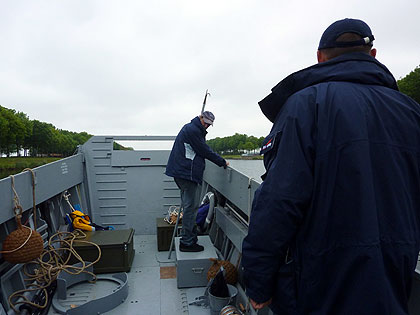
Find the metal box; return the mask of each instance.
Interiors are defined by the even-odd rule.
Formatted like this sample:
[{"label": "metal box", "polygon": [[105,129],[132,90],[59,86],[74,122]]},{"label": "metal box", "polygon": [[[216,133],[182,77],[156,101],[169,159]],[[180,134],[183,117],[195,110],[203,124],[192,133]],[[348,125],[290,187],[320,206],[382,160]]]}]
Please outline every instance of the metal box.
[{"label": "metal box", "polygon": [[[165,222],[163,218],[157,218],[156,220],[157,234],[157,243],[158,251],[169,251],[175,225],[172,225],[166,222]],[[182,224],[178,224],[178,231],[182,228]]]},{"label": "metal box", "polygon": [[[103,231],[85,232],[87,236],[83,240],[95,243],[101,248],[101,258],[97,263],[93,265],[93,269],[94,273],[126,272],[130,271],[135,252],[133,243],[134,229],[130,228],[125,230],[115,230]],[[73,246],[77,253],[82,257],[84,261],[93,261],[97,259],[98,251],[95,246],[87,243],[74,242]],[[74,263],[78,262],[73,258],[70,263]]]},{"label": "metal box", "polygon": [[212,263],[211,258],[218,258],[215,250],[209,236],[205,235],[206,236],[198,236],[198,244],[204,246],[204,251],[200,252],[183,252],[179,251],[180,237],[175,238],[177,265],[177,288],[201,287],[206,286],[208,282],[207,279],[207,273]]}]

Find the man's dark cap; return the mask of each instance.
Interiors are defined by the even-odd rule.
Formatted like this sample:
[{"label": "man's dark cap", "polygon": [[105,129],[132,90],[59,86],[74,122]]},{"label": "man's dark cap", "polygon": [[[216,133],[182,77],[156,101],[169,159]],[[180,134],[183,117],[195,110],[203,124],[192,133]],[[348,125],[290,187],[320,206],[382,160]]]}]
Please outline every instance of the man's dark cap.
[{"label": "man's dark cap", "polygon": [[209,111],[205,111],[200,115],[202,115],[204,122],[210,125],[213,125],[213,123],[215,119],[215,117],[213,113]]},{"label": "man's dark cap", "polygon": [[[324,32],[321,37],[319,45],[318,50],[329,48],[340,47],[350,47],[364,45],[372,45],[374,38],[371,31],[370,27],[364,22],[357,19],[353,19],[348,18],[339,20],[330,25]],[[360,35],[362,39],[354,41],[336,41],[338,37],[345,33],[354,33]]]}]

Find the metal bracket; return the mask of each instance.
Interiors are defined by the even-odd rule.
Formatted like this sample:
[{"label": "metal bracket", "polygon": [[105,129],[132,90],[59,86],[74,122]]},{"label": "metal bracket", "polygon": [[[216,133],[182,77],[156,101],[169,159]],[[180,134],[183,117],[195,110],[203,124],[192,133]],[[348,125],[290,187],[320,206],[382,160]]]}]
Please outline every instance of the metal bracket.
[{"label": "metal bracket", "polygon": [[[57,279],[57,291],[53,298],[52,304],[54,308],[58,313],[63,314],[75,315],[104,313],[116,307],[125,301],[128,295],[128,277],[126,273],[106,274],[97,276],[97,282],[104,280],[115,282],[115,288],[108,294],[98,294],[101,298],[89,300],[81,304],[79,298],[75,297],[78,301],[78,305],[72,302],[71,297],[67,297],[67,288],[80,283],[93,280],[92,275],[85,273],[81,273],[77,275],[69,274],[65,272],[61,272]],[[91,266],[86,270],[92,272],[93,270],[93,266]],[[81,267],[83,263],[78,263],[73,266]]]}]

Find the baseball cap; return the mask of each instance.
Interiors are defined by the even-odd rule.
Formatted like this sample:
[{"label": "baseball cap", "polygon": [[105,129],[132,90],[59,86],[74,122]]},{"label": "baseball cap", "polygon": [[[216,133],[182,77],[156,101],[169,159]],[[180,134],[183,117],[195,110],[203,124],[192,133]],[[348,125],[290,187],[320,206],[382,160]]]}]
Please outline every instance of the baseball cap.
[{"label": "baseball cap", "polygon": [[209,111],[205,111],[202,113],[203,119],[203,121],[208,124],[213,125],[213,123],[215,119],[215,117],[213,113]]},{"label": "baseball cap", "polygon": [[[331,24],[324,32],[321,37],[319,45],[318,50],[329,48],[340,47],[348,47],[364,45],[371,45],[374,39],[370,27],[366,23],[361,20],[357,19],[345,18],[346,19],[339,20]],[[337,38],[344,33],[354,33],[360,35],[363,39],[352,41],[336,41]]]}]

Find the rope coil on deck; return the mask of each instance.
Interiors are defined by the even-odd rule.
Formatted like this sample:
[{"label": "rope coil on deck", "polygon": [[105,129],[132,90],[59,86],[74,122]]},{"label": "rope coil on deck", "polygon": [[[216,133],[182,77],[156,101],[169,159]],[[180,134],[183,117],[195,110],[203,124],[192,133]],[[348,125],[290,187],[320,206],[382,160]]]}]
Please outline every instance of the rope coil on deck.
[{"label": "rope coil on deck", "polygon": [[164,221],[168,223],[169,224],[173,225],[176,223],[178,215],[179,215],[179,221],[181,221],[183,216],[183,212],[181,211],[179,206],[173,206],[175,205],[171,206],[170,206],[168,210],[168,214],[164,217]]},{"label": "rope coil on deck", "polygon": [[[23,271],[26,277],[25,281],[29,283],[26,289],[16,291],[10,295],[8,300],[11,307],[16,313],[20,311],[15,307],[20,304],[27,304],[42,309],[48,305],[48,294],[47,289],[57,278],[60,272],[64,271],[70,274],[76,275],[82,273],[86,273],[92,275],[93,279],[91,282],[96,282],[96,274],[85,270],[100,260],[101,254],[101,248],[95,243],[83,240],[87,236],[82,230],[76,230],[72,232],[58,232],[51,236],[49,240],[47,249],[44,250],[38,259],[26,263],[23,267]],[[92,262],[86,263],[73,247],[74,242],[90,244],[96,247],[98,251],[98,256],[96,260]],[[43,291],[46,301],[41,305],[30,301],[25,295],[26,292],[39,291]],[[73,255],[83,266],[78,267],[68,264]],[[56,248],[57,243],[60,247]],[[28,270],[31,267],[32,272]]]}]

